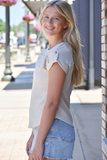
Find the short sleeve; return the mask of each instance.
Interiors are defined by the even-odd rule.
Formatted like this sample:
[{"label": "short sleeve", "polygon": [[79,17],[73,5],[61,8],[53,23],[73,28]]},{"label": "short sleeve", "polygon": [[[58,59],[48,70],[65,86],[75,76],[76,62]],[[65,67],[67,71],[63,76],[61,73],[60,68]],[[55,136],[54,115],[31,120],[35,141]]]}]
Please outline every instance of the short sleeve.
[{"label": "short sleeve", "polygon": [[58,63],[60,66],[65,72],[67,74],[70,67],[74,64],[73,61],[72,54],[70,50],[63,47],[61,48],[57,48],[57,49],[50,52],[47,58],[47,62],[46,65],[47,63],[46,67],[47,65],[47,70],[49,70],[54,63],[57,62],[58,62]]}]

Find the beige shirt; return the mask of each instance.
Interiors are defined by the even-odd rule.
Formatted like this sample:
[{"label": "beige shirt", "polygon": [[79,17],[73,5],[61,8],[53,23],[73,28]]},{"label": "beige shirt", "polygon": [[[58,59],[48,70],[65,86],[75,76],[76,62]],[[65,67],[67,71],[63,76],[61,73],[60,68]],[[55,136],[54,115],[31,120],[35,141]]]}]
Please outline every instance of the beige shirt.
[{"label": "beige shirt", "polygon": [[67,42],[62,42],[51,48],[53,49],[48,50],[48,48],[41,53],[38,58],[36,64],[33,76],[33,82],[31,98],[30,106],[29,111],[29,128],[34,128],[40,125],[40,123],[44,106],[46,101],[47,92],[48,84],[48,72],[51,67],[53,63],[58,62],[58,63],[65,72],[66,74],[65,80],[60,99],[57,111],[55,117],[73,126],[73,123],[72,116],[69,109],[70,105],[70,95],[73,88],[71,85],[71,78],[74,65],[72,53],[72,50],[70,46]]}]

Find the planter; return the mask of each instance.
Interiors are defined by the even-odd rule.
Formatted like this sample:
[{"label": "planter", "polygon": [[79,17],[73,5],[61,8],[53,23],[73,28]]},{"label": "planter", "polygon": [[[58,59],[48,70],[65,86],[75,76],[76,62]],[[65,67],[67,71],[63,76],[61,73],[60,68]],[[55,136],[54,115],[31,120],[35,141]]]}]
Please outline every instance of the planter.
[{"label": "planter", "polygon": [[28,23],[32,20],[26,19],[22,19]]},{"label": "planter", "polygon": [[12,6],[14,4],[7,3],[9,2],[5,2],[0,4],[3,6]]},{"label": "planter", "polygon": [[19,47],[20,53],[25,55],[25,45],[20,45]]},{"label": "planter", "polygon": [[17,4],[15,3],[19,0],[0,0],[0,5],[5,6],[11,6],[15,4]]},{"label": "planter", "polygon": [[34,25],[33,30],[35,30],[39,32],[40,32],[40,26],[38,25],[36,26],[35,27]]},{"label": "planter", "polygon": [[25,15],[23,18],[23,20],[29,23],[30,21],[34,20],[34,17],[31,15]]},{"label": "planter", "polygon": [[[18,49],[10,49],[10,56],[11,60],[17,60],[17,57]],[[0,63],[5,63],[5,52],[7,52],[3,49],[0,49]]]},{"label": "planter", "polygon": [[29,49],[31,53],[35,53],[35,48],[36,44],[30,44],[29,47]]}]

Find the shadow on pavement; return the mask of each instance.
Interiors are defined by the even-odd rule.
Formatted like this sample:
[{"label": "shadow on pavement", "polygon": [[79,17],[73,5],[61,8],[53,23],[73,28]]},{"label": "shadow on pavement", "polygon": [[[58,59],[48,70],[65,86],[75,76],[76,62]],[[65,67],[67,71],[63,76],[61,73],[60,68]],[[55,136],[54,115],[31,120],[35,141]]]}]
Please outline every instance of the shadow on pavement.
[{"label": "shadow on pavement", "polygon": [[16,77],[14,82],[10,82],[3,90],[15,90],[28,89],[32,89],[33,74],[33,71],[24,71],[22,72]]},{"label": "shadow on pavement", "polygon": [[35,68],[35,63],[31,63],[33,64],[24,64],[18,65],[14,65],[14,67],[22,67],[31,68]]}]

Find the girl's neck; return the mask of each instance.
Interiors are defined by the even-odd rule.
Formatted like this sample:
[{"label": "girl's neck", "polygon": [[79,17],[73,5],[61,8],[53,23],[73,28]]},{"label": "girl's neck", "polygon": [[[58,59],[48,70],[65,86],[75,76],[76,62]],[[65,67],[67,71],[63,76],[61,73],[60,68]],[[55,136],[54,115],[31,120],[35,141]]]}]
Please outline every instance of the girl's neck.
[{"label": "girl's neck", "polygon": [[49,49],[48,47],[49,50],[58,44],[65,41],[63,40],[62,35],[61,37],[56,39],[50,38],[52,39],[47,41],[49,41]]}]

